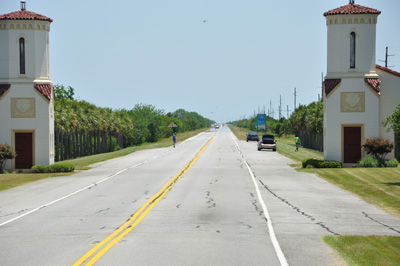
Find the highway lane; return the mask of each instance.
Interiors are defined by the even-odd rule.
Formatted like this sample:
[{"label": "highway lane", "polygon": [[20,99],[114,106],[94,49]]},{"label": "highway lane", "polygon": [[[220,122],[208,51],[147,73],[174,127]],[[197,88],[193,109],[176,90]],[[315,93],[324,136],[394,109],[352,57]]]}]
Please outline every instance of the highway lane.
[{"label": "highway lane", "polygon": [[[279,244],[289,265],[346,265],[321,240],[320,235],[345,234],[361,234],[400,235],[400,221],[350,194],[310,174],[298,173],[288,165],[291,161],[275,152],[267,151],[257,151],[255,142],[237,141],[227,127],[215,131],[210,130],[172,148],[158,149],[143,151],[96,165],[93,169],[71,176],[44,180],[0,193],[0,265],[72,265],[95,247],[104,248],[100,243],[119,229],[172,178],[186,169],[185,173],[147,214],[139,224],[114,244],[96,261],[96,265],[281,265],[271,235],[259,197],[246,164],[250,167],[260,191],[261,199],[266,206]],[[188,170],[187,162],[196,157]]]},{"label": "highway lane", "polygon": [[[268,235],[267,227],[254,195],[254,187],[236,149],[230,132],[222,130],[217,132],[211,131],[200,135],[173,148],[144,151],[97,165],[93,170],[83,172],[73,176],[45,180],[0,193],[1,210],[0,217],[0,236],[1,240],[0,253],[0,265],[72,265],[80,258],[119,228],[171,178],[180,172],[183,168],[213,136],[214,138],[191,168],[147,215],[139,225],[116,244],[96,262],[96,265],[255,265],[267,263],[271,265],[280,265]],[[50,205],[47,204],[67,195],[71,195]],[[20,215],[38,209],[25,217]],[[90,185],[103,180],[106,181],[90,186]]]}]

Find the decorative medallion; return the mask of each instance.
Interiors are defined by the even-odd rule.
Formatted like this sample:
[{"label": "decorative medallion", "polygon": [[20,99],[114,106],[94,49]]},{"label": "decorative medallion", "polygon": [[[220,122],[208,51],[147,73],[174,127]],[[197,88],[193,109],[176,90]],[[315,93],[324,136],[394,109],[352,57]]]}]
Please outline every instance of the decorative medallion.
[{"label": "decorative medallion", "polygon": [[11,98],[11,118],[35,118],[35,98]]},{"label": "decorative medallion", "polygon": [[342,92],[341,95],[341,112],[365,112],[365,92]]}]

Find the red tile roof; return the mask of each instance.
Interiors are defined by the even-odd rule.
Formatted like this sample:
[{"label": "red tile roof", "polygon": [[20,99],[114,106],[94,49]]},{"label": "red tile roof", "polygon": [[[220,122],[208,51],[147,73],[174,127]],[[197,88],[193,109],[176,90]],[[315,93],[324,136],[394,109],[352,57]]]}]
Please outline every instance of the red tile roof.
[{"label": "red tile roof", "polygon": [[10,84],[0,84],[0,97],[1,97],[9,90],[10,86]]},{"label": "red tile roof", "polygon": [[37,84],[33,86],[46,98],[46,99],[50,101],[52,96],[52,86],[49,84]]},{"label": "red tile roof", "polygon": [[367,78],[364,79],[364,80],[369,86],[370,87],[379,95],[380,95],[380,86],[381,82],[380,79],[376,78],[371,79]]},{"label": "red tile roof", "polygon": [[347,4],[349,5],[342,6],[338,8],[334,9],[324,13],[324,16],[330,15],[334,15],[353,14],[378,14],[378,16],[381,12],[381,11],[367,7],[355,4]]},{"label": "red tile roof", "polygon": [[325,95],[327,96],[341,83],[341,79],[325,79]]},{"label": "red tile roof", "polygon": [[53,22],[53,19],[47,17],[40,14],[35,13],[30,11],[24,10],[20,10],[22,11],[17,11],[10,13],[2,15],[0,15],[0,20],[37,20]]},{"label": "red tile roof", "polygon": [[400,73],[390,69],[376,64],[376,68],[386,72],[390,73],[399,77],[400,77]]}]

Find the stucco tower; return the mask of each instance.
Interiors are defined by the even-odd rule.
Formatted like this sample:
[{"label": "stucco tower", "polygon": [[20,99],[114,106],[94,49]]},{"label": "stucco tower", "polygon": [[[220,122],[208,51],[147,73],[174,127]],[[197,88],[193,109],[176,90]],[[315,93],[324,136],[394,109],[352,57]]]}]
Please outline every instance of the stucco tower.
[{"label": "stucco tower", "polygon": [[45,165],[54,164],[54,94],[49,73],[49,38],[50,24],[53,20],[42,15],[26,10],[25,1],[21,1],[21,10],[0,16],[0,137],[0,143],[9,143],[16,149],[17,158],[7,163],[6,169],[28,169],[37,164]]},{"label": "stucco tower", "polygon": [[326,160],[334,160],[353,164],[358,162],[364,155],[361,149],[361,140],[370,137],[379,136],[380,120],[379,113],[380,81],[376,71],[375,60],[376,38],[376,27],[378,15],[382,12],[378,10],[354,4],[354,0],[348,4],[325,13],[327,28],[327,73],[325,79],[323,91],[324,101],[324,156]]}]

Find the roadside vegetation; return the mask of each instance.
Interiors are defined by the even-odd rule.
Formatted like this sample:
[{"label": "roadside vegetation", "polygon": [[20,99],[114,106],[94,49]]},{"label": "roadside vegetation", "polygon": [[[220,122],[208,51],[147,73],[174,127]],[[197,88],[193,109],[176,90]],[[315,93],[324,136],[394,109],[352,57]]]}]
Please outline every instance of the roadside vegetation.
[{"label": "roadside vegetation", "polygon": [[[111,152],[129,147],[141,145],[145,143],[154,143],[172,136],[173,130],[178,133],[181,133],[209,127],[215,122],[202,116],[195,112],[190,112],[183,109],[179,109],[173,112],[166,112],[151,105],[141,104],[136,104],[131,110],[123,109],[113,110],[110,108],[102,108],[83,100],[74,99],[75,92],[72,87],[65,87],[62,85],[55,85],[54,87],[56,98],[54,109],[55,143],[55,162],[62,161],[85,156]],[[173,123],[175,128],[170,127]]]},{"label": "roadside vegetation", "polygon": [[398,266],[400,261],[400,237],[388,236],[323,236],[323,240],[331,247],[337,251],[345,260],[349,265],[356,266]]}]

